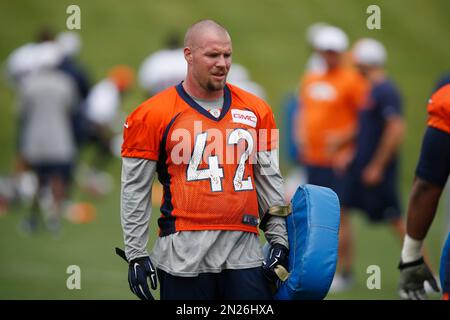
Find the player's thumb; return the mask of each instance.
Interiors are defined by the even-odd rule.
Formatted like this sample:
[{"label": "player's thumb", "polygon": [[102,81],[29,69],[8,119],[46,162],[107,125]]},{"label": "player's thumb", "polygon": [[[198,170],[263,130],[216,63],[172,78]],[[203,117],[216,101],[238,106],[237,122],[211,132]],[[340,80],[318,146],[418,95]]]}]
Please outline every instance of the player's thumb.
[{"label": "player's thumb", "polygon": [[439,286],[438,286],[437,282],[433,276],[431,278],[427,280],[427,281],[432,288],[435,292],[440,292]]}]

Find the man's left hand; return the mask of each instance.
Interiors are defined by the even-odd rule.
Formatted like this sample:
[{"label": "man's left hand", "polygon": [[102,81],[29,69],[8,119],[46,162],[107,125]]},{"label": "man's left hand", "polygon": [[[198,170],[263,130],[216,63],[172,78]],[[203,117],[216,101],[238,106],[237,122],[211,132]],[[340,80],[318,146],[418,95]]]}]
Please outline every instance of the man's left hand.
[{"label": "man's left hand", "polygon": [[362,175],[362,180],[365,185],[369,187],[373,187],[381,183],[381,182],[383,178],[383,168],[378,165],[372,164],[370,164],[363,170]]},{"label": "man's left hand", "polygon": [[280,244],[274,244],[270,250],[269,256],[268,256],[267,260],[263,262],[263,273],[266,278],[273,283],[277,283],[278,280],[285,281],[289,275],[287,269],[288,271],[288,262],[289,250],[284,246]]},{"label": "man's left hand", "polygon": [[427,265],[421,257],[420,259],[409,263],[404,263],[400,262],[399,266],[400,272],[399,288],[399,292],[400,296],[404,299],[415,300],[422,300],[426,299],[426,294],[424,288],[424,282],[427,281],[433,289],[434,291],[439,292],[439,288],[435,279],[431,271]]}]

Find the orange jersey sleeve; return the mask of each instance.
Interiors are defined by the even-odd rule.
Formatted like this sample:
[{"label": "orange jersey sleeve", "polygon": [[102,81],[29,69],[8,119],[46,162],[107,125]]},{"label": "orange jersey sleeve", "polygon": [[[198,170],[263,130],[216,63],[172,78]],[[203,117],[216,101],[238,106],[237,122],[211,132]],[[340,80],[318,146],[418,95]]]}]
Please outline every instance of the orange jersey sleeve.
[{"label": "orange jersey sleeve", "polygon": [[428,126],[433,127],[446,132],[450,134],[450,84],[444,86],[434,93],[429,101],[427,108],[428,114],[428,120],[427,122]]},{"label": "orange jersey sleeve", "polygon": [[143,103],[133,112],[128,116],[124,124],[123,141],[121,153],[122,157],[140,158],[157,161],[159,155],[161,142],[164,132],[170,120],[174,115],[174,110],[165,106],[171,105],[176,97],[176,92],[174,88],[170,88],[162,94],[148,100]]}]

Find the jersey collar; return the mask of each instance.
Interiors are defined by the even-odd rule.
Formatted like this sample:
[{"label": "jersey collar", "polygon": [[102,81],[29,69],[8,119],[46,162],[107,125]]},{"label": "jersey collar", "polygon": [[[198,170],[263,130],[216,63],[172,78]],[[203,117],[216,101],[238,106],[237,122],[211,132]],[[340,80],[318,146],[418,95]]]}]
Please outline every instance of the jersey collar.
[{"label": "jersey collar", "polygon": [[190,106],[208,118],[212,120],[217,122],[221,120],[227,113],[231,105],[231,91],[227,85],[224,86],[224,97],[223,104],[220,116],[217,118],[215,117],[193,100],[185,90],[183,87],[182,82],[176,86],[177,92],[182,99]]}]

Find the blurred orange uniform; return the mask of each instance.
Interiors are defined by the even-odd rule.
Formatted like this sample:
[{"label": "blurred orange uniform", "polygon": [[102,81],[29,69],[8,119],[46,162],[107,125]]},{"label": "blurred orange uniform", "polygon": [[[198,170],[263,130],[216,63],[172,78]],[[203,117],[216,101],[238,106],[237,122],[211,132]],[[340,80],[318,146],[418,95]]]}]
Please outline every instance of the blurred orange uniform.
[{"label": "blurred orange uniform", "polygon": [[301,105],[298,124],[298,131],[302,154],[302,159],[305,164],[324,167],[331,167],[335,157],[339,156],[352,150],[352,144],[346,142],[350,141],[357,128],[357,120],[359,108],[363,105],[368,89],[368,83],[357,71],[348,67],[338,67],[324,73],[308,73],[304,76],[300,89],[300,97]]},{"label": "blurred orange uniform", "polygon": [[428,120],[427,122],[428,126],[441,130],[450,134],[450,84],[447,84],[436,92],[432,96],[427,107],[428,115]]},{"label": "blurred orange uniform", "polygon": [[236,230],[257,233],[258,215],[258,205],[253,172],[254,154],[258,151],[269,151],[277,148],[277,133],[274,117],[271,109],[264,101],[234,86],[227,84],[224,90],[224,103],[218,119],[196,103],[186,92],[181,84],[170,88],[143,103],[128,117],[125,124],[122,156],[158,161],[157,170],[159,179],[164,188],[159,224],[161,237],[178,231],[195,230]]}]

